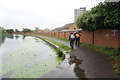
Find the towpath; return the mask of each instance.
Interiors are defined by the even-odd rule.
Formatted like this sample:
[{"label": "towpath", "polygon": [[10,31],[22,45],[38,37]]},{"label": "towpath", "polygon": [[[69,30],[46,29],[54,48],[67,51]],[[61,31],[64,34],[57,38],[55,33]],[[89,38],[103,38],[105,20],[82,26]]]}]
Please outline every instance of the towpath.
[{"label": "towpath", "polygon": [[[109,59],[107,58],[109,57],[104,54],[96,51],[87,47],[83,46],[80,45],[79,47],[75,47],[72,51],[72,55],[76,56],[76,58],[80,61],[77,61],[81,63],[69,62],[71,61],[73,57],[71,59],[69,55],[70,54],[66,54],[67,56],[65,60],[61,63],[59,67],[55,67],[57,68],[55,69],[54,70],[49,72],[45,75],[44,74],[43,78],[81,78],[79,77],[84,78],[84,77],[91,78],[116,78],[118,77],[117,74],[112,67],[112,64],[111,64]],[[46,37],[47,38],[48,38],[63,44],[69,46],[69,42],[62,41],[54,38]]]}]

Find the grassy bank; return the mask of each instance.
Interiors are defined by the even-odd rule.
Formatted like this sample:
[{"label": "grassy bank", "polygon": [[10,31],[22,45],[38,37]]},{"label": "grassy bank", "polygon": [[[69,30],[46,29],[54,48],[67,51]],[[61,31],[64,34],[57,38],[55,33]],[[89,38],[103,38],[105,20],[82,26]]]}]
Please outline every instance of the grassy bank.
[{"label": "grassy bank", "polygon": [[37,35],[33,35],[31,36],[35,36],[49,41],[55,44],[56,45],[57,45],[62,49],[66,51],[70,50],[71,48],[65,45],[55,41],[44,37],[44,36]]},{"label": "grassy bank", "polygon": [[69,42],[69,40],[68,39],[64,39],[56,37],[52,37],[48,36],[47,37],[53,38],[64,41]]}]

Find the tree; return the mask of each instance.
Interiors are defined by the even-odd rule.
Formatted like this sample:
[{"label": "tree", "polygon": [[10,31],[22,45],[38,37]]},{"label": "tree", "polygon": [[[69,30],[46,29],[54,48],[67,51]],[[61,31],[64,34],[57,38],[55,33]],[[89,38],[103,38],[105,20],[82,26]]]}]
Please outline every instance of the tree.
[{"label": "tree", "polygon": [[5,29],[4,28],[0,26],[0,33],[5,33]]},{"label": "tree", "polygon": [[120,29],[120,6],[119,8],[120,2],[106,2],[102,3],[103,2],[99,3],[100,4],[94,7],[89,11],[85,12],[83,15],[79,16],[79,17],[76,22],[76,23],[78,27],[86,30],[93,31],[100,29],[116,28],[117,28],[119,27]]},{"label": "tree", "polygon": [[7,29],[6,32],[9,33],[13,33],[15,31],[12,29]]},{"label": "tree", "polygon": [[17,29],[15,29],[15,32],[21,32]]},{"label": "tree", "polygon": [[33,30],[25,28],[23,28],[22,32],[26,33],[29,32],[33,32]]}]

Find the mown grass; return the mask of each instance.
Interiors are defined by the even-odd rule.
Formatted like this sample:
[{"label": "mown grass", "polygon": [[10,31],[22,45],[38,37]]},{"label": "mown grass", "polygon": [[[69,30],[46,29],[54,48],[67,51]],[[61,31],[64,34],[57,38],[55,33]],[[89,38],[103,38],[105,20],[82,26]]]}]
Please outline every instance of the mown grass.
[{"label": "mown grass", "polygon": [[53,38],[64,41],[69,42],[69,40],[68,39],[64,39],[56,37],[52,37],[48,36],[47,37]]},{"label": "mown grass", "polygon": [[48,38],[42,37],[44,36],[37,35],[37,37],[39,37],[49,41],[55,44],[56,45],[57,45],[62,49],[66,51],[70,50],[71,48],[65,45],[55,41]]}]

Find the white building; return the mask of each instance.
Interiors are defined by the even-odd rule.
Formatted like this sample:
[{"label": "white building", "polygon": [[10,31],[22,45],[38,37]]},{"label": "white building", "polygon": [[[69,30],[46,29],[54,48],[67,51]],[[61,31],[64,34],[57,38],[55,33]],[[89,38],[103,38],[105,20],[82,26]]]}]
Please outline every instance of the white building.
[{"label": "white building", "polygon": [[75,9],[74,12],[74,22],[76,22],[77,18],[86,11],[86,7],[82,7],[79,9]]}]

